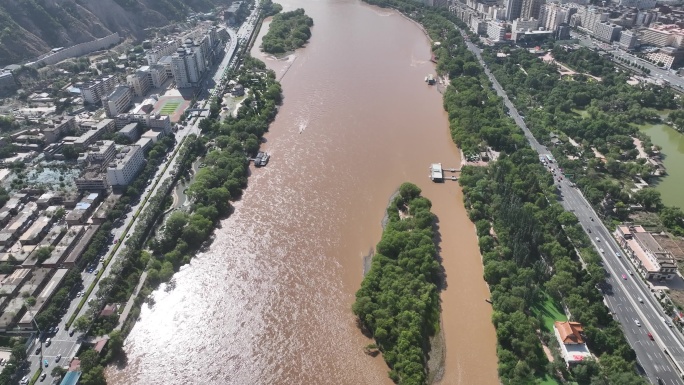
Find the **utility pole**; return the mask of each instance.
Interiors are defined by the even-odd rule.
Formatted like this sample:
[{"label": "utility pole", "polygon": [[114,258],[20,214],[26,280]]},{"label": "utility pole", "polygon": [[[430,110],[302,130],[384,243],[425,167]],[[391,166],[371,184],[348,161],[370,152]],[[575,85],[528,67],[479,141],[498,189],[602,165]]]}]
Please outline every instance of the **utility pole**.
[{"label": "utility pole", "polygon": [[[24,300],[24,305],[32,318],[34,324],[38,333],[38,338],[40,351],[39,368],[42,368],[43,362],[43,342],[41,336],[41,331],[39,326],[35,318],[35,315],[28,304]],[[28,352],[27,356],[31,354],[31,352]]]}]

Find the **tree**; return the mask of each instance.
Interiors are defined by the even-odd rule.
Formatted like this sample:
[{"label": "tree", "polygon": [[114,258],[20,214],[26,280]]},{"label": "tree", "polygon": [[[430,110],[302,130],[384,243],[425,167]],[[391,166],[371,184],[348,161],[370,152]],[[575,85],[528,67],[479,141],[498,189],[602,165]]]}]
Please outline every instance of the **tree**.
[{"label": "tree", "polygon": [[100,365],[100,357],[98,352],[91,348],[80,354],[80,366],[83,372],[87,372]]},{"label": "tree", "polygon": [[646,210],[652,210],[657,209],[662,206],[661,196],[659,191],[658,191],[653,188],[644,188],[634,193],[634,200],[643,205]]},{"label": "tree", "polygon": [[66,210],[62,207],[58,208],[53,215],[53,218],[57,220],[62,219],[64,216],[66,212]]},{"label": "tree", "polygon": [[408,202],[418,197],[421,193],[421,189],[417,186],[411,183],[403,183],[399,189],[399,195],[403,198],[404,202]]},{"label": "tree", "polygon": [[32,296],[25,299],[25,304],[30,307],[30,306],[34,306],[36,303],[36,298]]},{"label": "tree", "polygon": [[51,376],[55,378],[60,378],[63,376],[67,373],[67,370],[61,366],[54,366],[51,372]]},{"label": "tree", "polygon": [[75,146],[64,146],[62,150],[62,155],[68,160],[75,160],[77,159],[79,155],[78,151],[73,147]]},{"label": "tree", "polygon": [[81,332],[85,332],[89,329],[91,324],[91,320],[89,316],[83,315],[75,320],[72,326],[76,331]]},{"label": "tree", "polygon": [[35,254],[35,256],[38,262],[41,263],[48,259],[51,255],[52,251],[52,247],[49,247],[45,246],[47,247],[42,247],[37,250]]}]

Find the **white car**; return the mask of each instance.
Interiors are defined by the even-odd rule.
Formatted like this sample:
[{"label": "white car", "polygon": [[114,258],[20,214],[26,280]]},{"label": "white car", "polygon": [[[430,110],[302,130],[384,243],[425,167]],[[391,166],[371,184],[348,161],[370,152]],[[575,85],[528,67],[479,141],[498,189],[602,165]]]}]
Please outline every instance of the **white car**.
[{"label": "white car", "polygon": [[640,321],[635,319],[634,321],[637,326],[640,327],[641,327],[641,325]]}]

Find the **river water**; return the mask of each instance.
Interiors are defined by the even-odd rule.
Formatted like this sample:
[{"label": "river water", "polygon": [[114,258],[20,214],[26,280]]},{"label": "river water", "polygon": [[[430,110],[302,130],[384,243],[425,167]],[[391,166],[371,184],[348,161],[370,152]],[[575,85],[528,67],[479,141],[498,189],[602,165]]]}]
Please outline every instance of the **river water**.
[{"label": "river water", "polygon": [[668,125],[662,124],[642,126],[641,131],[649,136],[654,145],[660,146],[664,155],[663,163],[667,171],[667,175],[659,179],[655,187],[661,194],[663,203],[667,205],[679,207],[684,209],[684,194],[681,193],[681,181],[684,180],[684,168],[680,166],[684,163],[684,135],[678,132]]},{"label": "river water", "polygon": [[428,178],[429,163],[442,162],[445,167],[459,167],[459,154],[448,133],[448,123],[439,92],[422,80],[435,69],[430,59],[430,43],[418,26],[393,11],[374,8],[353,0],[281,1],[286,11],[302,6],[315,21],[310,44],[285,60],[265,59],[255,47],[252,54],[264,60],[282,79],[285,101],[266,138],[265,150],[273,155],[268,167],[254,170],[242,200],[235,204],[235,214],[222,222],[212,246],[174,276],[175,288],[154,292],[155,306],[143,308],[141,318],[126,341],[127,366],[107,369],[110,384],[390,384],[382,357],[370,358],[361,349],[370,342],[358,331],[350,308],[362,278],[362,261],[382,236],[381,221],[390,196],[405,180],[418,184],[433,203],[433,212],[439,217],[440,251],[446,271],[448,288],[442,292],[446,363],[442,384],[497,384],[494,331],[473,224],[467,218],[457,181],[434,185]]}]

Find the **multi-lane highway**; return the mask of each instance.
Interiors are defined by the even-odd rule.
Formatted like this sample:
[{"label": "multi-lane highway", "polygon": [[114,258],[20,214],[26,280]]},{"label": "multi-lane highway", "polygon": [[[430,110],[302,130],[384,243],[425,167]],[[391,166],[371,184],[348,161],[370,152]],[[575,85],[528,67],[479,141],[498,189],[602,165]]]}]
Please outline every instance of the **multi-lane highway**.
[{"label": "multi-lane highway", "polygon": [[[559,190],[558,199],[565,209],[574,213],[602,256],[607,274],[604,295],[607,305],[615,317],[621,324],[628,341],[637,354],[637,359],[644,373],[653,384],[661,383],[675,385],[684,384],[681,377],[684,360],[684,349],[680,335],[664,322],[667,318],[656,301],[651,291],[634,270],[615,240],[578,189],[566,178],[559,178],[563,175],[555,163],[548,163],[549,170],[558,176],[554,178]],[[532,148],[542,157],[551,156],[550,151],[536,140],[496,79],[489,70],[481,57],[480,49],[469,41],[464,31],[460,30],[468,47],[475,55],[483,67],[498,95],[502,97],[511,117],[523,131]],[[654,339],[649,338],[649,332]]]}]

